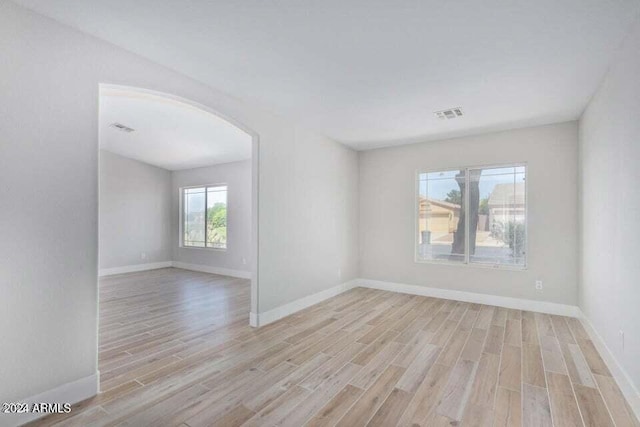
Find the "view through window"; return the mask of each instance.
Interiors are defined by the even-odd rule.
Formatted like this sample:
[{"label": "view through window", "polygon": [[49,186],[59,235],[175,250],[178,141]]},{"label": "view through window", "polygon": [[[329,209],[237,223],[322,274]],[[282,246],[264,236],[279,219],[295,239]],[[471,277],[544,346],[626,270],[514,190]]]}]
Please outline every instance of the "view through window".
[{"label": "view through window", "polygon": [[464,168],[434,172],[418,173],[418,213],[417,260],[496,265],[506,265],[524,267],[526,263],[526,167],[521,165],[481,168]]},{"label": "view through window", "polygon": [[218,185],[189,188],[183,189],[183,213],[182,217],[183,237],[183,246],[190,247],[201,247],[225,249],[227,245],[227,186]]}]

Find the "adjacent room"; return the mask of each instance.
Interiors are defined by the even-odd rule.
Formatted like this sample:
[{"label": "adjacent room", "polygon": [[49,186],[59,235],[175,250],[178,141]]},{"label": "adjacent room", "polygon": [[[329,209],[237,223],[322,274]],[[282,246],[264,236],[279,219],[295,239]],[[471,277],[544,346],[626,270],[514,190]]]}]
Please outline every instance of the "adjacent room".
[{"label": "adjacent room", "polygon": [[102,85],[100,89],[99,122],[99,185],[100,189],[99,212],[99,275],[103,276],[175,266],[247,279],[251,279],[252,136],[223,118],[194,104],[147,90]]},{"label": "adjacent room", "polygon": [[438,1],[304,1],[0,0],[0,303],[0,385],[0,426],[556,426],[640,427],[640,323],[639,253],[640,175],[640,0]]},{"label": "adjacent room", "polygon": [[99,317],[99,343],[98,352],[101,392],[105,393],[147,382],[145,375],[176,363],[187,354],[209,347],[206,337],[221,338],[219,324],[224,323],[247,322],[251,298],[251,269],[252,137],[224,119],[192,104],[145,90],[103,85],[100,89],[99,120]]}]

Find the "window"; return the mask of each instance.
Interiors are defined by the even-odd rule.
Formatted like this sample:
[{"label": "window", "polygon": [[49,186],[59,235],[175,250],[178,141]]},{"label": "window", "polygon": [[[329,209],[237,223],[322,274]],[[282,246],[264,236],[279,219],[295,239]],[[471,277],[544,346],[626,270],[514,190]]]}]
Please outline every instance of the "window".
[{"label": "window", "polygon": [[526,165],[514,165],[478,168],[464,168],[434,172],[418,173],[418,209],[417,246],[416,255],[417,261],[435,261],[466,264],[502,265],[523,268],[526,264]]},{"label": "window", "polygon": [[223,185],[186,188],[182,189],[182,203],[183,207],[182,218],[182,242],[184,247],[193,247],[226,249],[227,245],[227,187]]}]

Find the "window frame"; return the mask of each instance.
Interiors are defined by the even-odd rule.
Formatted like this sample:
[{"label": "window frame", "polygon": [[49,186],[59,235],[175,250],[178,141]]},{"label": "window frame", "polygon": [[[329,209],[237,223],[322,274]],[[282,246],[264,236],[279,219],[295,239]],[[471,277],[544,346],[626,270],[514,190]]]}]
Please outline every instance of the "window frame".
[{"label": "window frame", "polygon": [[[430,264],[468,268],[478,268],[500,270],[525,271],[528,269],[529,255],[529,226],[528,181],[528,162],[513,162],[511,163],[505,163],[467,166],[463,167],[450,166],[446,166],[435,168],[421,169],[417,169],[414,174],[414,263],[421,264]],[[525,185],[524,204],[525,226],[525,243],[524,250],[525,256],[523,265],[512,265],[496,263],[476,263],[470,262],[469,243],[469,215],[465,215],[465,254],[464,261],[460,262],[444,260],[435,260],[421,259],[419,256],[419,237],[420,205],[419,201],[420,193],[420,174],[426,174],[457,170],[465,170],[465,187],[469,189],[470,170],[482,169],[507,168],[510,167],[524,167],[525,171]],[[469,192],[465,191],[464,207],[469,206]]]},{"label": "window frame", "polygon": [[[194,185],[179,187],[179,244],[179,248],[184,249],[206,250],[211,251],[226,252],[229,246],[228,223],[229,189],[229,185],[225,182],[222,183]],[[227,240],[224,248],[206,247],[206,228],[206,217],[208,189],[214,187],[226,187],[226,193],[227,215],[226,221],[227,227]],[[185,190],[192,189],[194,188],[205,188],[205,234],[204,238],[205,242],[205,247],[185,245],[184,238],[184,208]]]}]

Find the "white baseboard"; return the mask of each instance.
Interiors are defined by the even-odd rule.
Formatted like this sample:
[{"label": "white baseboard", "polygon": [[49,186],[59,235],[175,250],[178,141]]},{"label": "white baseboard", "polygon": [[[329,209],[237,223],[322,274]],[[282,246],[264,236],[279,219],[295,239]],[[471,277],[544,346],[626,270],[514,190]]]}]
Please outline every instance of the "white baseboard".
[{"label": "white baseboard", "polygon": [[264,326],[311,306],[338,295],[351,289],[357,286],[356,279],[333,287],[317,293],[299,299],[278,307],[262,313],[250,313],[250,325],[256,327]]},{"label": "white baseboard", "polygon": [[111,268],[103,269],[99,269],[99,277],[128,273],[144,271],[170,267],[174,267],[189,270],[234,277],[246,279],[251,279],[251,272],[224,268],[173,261],[150,263]]},{"label": "white baseboard", "polygon": [[366,279],[357,279],[357,286],[388,291],[460,301],[490,305],[508,308],[574,317],[579,317],[579,308],[576,306],[540,301],[484,294],[453,290],[421,286]]},{"label": "white baseboard", "polygon": [[245,271],[229,269],[225,268],[194,264],[186,263],[177,261],[173,261],[171,266],[178,268],[195,271],[227,276],[245,279],[251,279],[251,271]]},{"label": "white baseboard", "polygon": [[640,392],[631,379],[625,370],[615,357],[606,344],[591,322],[580,309],[580,319],[596,348],[606,364],[624,396],[637,417],[640,421]]},{"label": "white baseboard", "polygon": [[250,326],[255,327],[259,327],[258,320],[258,314],[253,312],[250,312]]},{"label": "white baseboard", "polygon": [[250,325],[256,327],[263,326],[278,320],[356,287],[361,287],[417,295],[467,302],[492,305],[508,308],[574,317],[579,317],[580,309],[575,306],[547,302],[467,292],[388,282],[366,279],[356,279],[312,295],[302,298],[262,313],[250,313]]},{"label": "white baseboard", "polygon": [[[94,396],[99,392],[100,377],[99,370],[94,374],[60,386],[31,397],[15,401],[28,404],[31,409],[33,403],[65,403],[74,404],[82,401]],[[18,426],[42,417],[48,415],[47,413],[26,413],[24,414],[0,414],[0,426]]]},{"label": "white baseboard", "polygon": [[144,271],[170,267],[172,266],[172,261],[166,261],[164,262],[148,263],[144,264],[132,265],[120,267],[101,269],[99,271],[99,277],[127,273]]}]

